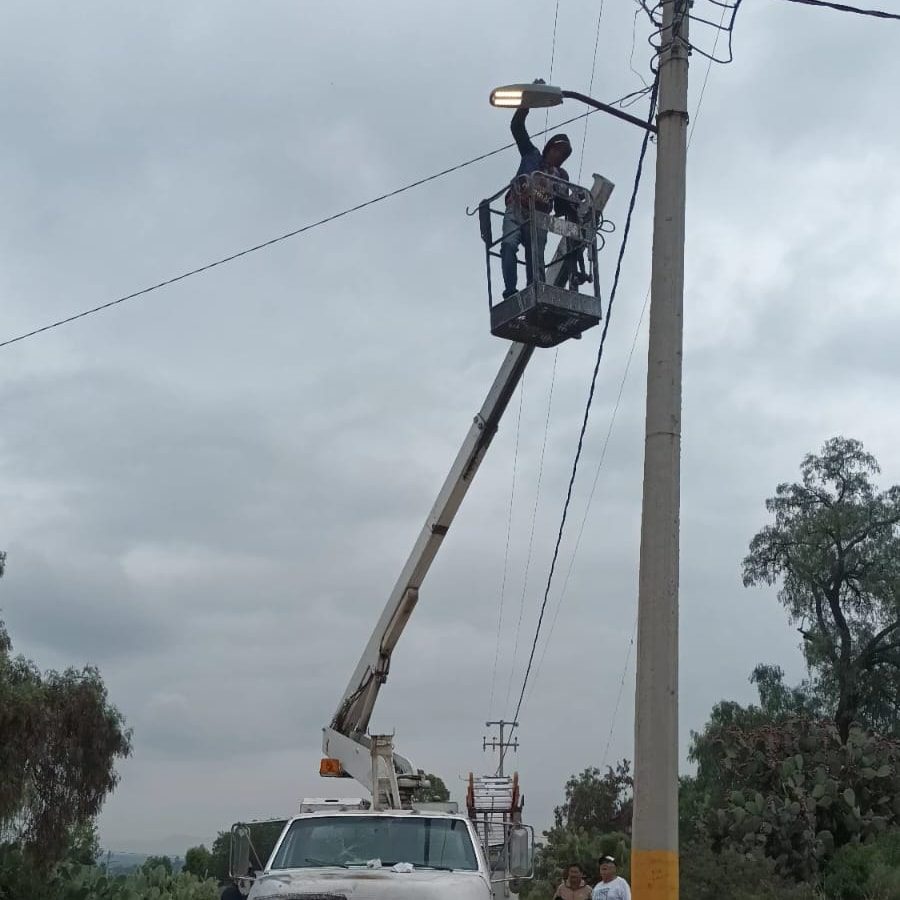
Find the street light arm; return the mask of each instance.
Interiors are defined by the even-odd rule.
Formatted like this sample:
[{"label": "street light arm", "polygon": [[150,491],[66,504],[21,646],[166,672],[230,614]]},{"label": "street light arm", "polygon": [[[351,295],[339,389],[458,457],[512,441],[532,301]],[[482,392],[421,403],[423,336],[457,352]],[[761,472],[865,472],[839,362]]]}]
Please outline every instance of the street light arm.
[{"label": "street light arm", "polygon": [[577,100],[596,109],[603,111],[613,116],[638,126],[653,133],[657,133],[657,127],[651,123],[631,115],[610,105],[597,100],[587,95],[572,91],[562,90],[561,94],[563,98]]}]

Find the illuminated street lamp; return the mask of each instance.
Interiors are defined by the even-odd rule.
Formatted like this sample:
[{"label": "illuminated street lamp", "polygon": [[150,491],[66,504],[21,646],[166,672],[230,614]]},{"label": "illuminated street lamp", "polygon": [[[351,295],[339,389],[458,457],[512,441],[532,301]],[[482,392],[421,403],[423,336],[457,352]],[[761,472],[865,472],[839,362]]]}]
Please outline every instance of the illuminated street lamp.
[{"label": "illuminated street lamp", "polygon": [[656,126],[591,97],[577,92],[564,90],[558,87],[541,83],[531,83],[529,84],[515,84],[498,87],[491,91],[490,98],[491,105],[498,108],[541,108],[561,105],[564,99],[574,99],[656,134]]}]

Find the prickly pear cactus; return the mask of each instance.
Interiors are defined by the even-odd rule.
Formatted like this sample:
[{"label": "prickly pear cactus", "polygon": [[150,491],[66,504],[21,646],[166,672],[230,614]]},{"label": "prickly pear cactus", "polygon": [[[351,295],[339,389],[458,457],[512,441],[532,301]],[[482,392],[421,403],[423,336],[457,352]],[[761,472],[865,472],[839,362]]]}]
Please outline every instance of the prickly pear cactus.
[{"label": "prickly pear cactus", "polygon": [[853,729],[846,744],[842,744],[834,725],[826,721],[796,718],[754,728],[726,727],[715,737],[720,763],[720,784],[731,786],[712,805],[706,816],[706,829],[718,846],[748,853],[761,853],[775,861],[779,871],[801,879],[813,877],[839,846],[874,836],[900,822],[900,742]]}]

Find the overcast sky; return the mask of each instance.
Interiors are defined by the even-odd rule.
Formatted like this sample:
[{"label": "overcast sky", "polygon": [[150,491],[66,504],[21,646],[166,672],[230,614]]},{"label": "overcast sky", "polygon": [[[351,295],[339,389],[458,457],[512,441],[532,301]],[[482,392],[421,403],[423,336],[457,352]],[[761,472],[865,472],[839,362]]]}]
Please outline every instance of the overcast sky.
[{"label": "overcast sky", "polygon": [[[300,797],[354,788],[317,778],[321,736],[454,455],[507,347],[489,334],[481,240],[466,207],[501,186],[518,164],[513,150],[239,261],[1,351],[0,544],[10,555],[0,605],[16,648],[46,668],[96,664],[134,733],[134,751],[100,820],[104,847],[179,851],[242,818],[290,814]],[[488,107],[491,86],[550,75],[555,2],[255,2],[7,2],[0,13],[0,143],[2,340],[282,233],[507,143],[509,114]],[[884,484],[900,481],[897,336],[900,325],[900,126],[893,114],[900,74],[897,26],[773,0],[747,0],[736,25],[733,66],[712,67],[692,141],[689,167],[682,492],[681,734],[683,748],[719,698],[753,699],[748,673],[759,660],[783,665],[792,680],[804,675],[796,634],[770,591],[741,587],[740,564],[777,482],[794,478],[802,456],[838,432],[861,439],[882,463]],[[536,356],[509,413],[425,586],[372,722],[419,766],[442,775],[459,798],[461,776],[491,766],[481,747],[485,719],[511,714],[539,608],[600,330]],[[529,821],[546,827],[569,773],[633,755],[633,658],[627,660],[635,620],[647,327],[638,325],[648,283],[654,151],[651,147],[533,683],[523,708],[518,758]],[[648,70],[647,23],[629,0],[605,0],[591,93],[611,100],[639,87]],[[618,185],[606,211],[621,229],[641,135],[635,127],[596,115],[587,124],[582,181],[598,171]],[[552,81],[575,90],[589,89],[599,2],[560,0]],[[638,340],[602,467],[597,469],[635,334]],[[512,513],[498,666],[494,660],[511,495]],[[690,108],[696,111],[707,62],[694,56]],[[582,123],[566,126],[575,147],[570,173],[581,169]],[[602,253],[604,295],[608,294],[618,237]],[[568,104],[550,115],[551,124],[582,111]],[[694,40],[709,50],[713,37],[695,27]]]}]

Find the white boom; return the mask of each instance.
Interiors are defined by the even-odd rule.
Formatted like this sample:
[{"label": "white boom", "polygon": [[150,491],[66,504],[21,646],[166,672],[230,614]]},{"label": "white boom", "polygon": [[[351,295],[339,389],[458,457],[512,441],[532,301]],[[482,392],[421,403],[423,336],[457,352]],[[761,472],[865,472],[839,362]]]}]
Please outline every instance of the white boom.
[{"label": "white boom", "polygon": [[[514,343],[507,353],[482,406],[474,420],[363,653],[350,679],[330,726],[323,729],[323,775],[353,778],[372,791],[375,808],[400,808],[405,793],[421,783],[421,777],[408,760],[393,752],[392,735],[367,735],[368,726],[379,691],[389,672],[391,655],[418,601],[418,592],[498,427],[499,423],[533,353],[533,346]],[[613,189],[612,183],[596,174],[591,191],[598,211],[602,211]],[[562,240],[553,261],[547,269],[548,282],[563,284],[567,276],[559,259],[566,251]]]}]

